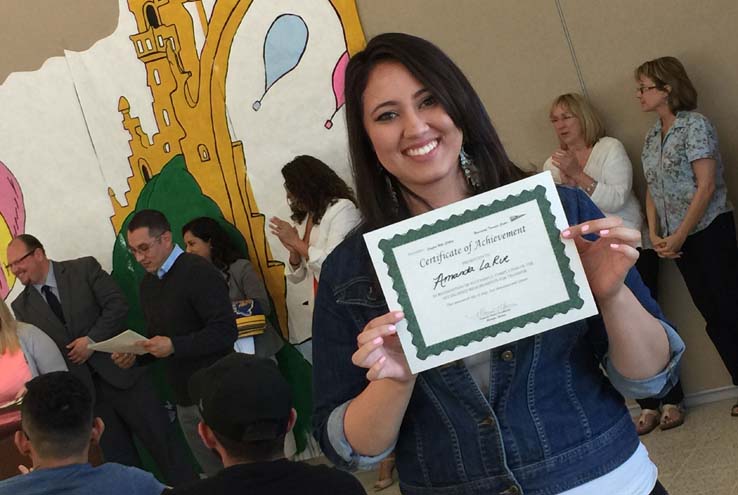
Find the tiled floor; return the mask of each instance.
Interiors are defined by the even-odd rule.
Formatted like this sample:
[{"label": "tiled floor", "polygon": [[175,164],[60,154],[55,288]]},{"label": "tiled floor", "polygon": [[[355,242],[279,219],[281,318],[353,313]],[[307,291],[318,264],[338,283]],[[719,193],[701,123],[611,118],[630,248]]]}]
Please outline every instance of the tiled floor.
[{"label": "tiled floor", "polygon": [[642,438],[653,460],[659,468],[659,477],[671,495],[731,495],[738,494],[738,418],[730,417],[730,407],[735,402],[731,400],[697,406],[689,410],[684,426],[664,432],[657,430]]},{"label": "tiled floor", "polygon": [[[733,401],[723,401],[695,407],[689,410],[685,424],[678,428],[664,432],[657,430],[641,438],[659,469],[659,478],[669,491],[670,495],[738,495],[738,419],[730,416],[730,407]],[[376,479],[376,471],[357,473],[357,477],[361,480],[369,494],[373,493],[372,486]],[[382,495],[400,495],[399,486],[395,483],[393,486],[378,493]]]}]

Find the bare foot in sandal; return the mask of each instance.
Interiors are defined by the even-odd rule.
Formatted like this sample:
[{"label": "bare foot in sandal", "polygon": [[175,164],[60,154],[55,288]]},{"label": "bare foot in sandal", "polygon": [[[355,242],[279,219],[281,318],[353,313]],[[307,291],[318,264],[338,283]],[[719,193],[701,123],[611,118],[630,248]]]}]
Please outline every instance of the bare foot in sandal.
[{"label": "bare foot in sandal", "polygon": [[662,411],[659,428],[663,431],[668,430],[680,426],[684,423],[685,413],[683,409],[678,405],[664,404],[662,407]]},{"label": "bare foot in sandal", "polygon": [[378,474],[378,478],[373,487],[375,492],[381,491],[395,483],[392,474],[395,468],[395,456],[394,452],[380,463]]},{"label": "bare foot in sandal", "polygon": [[659,425],[660,419],[660,415],[659,411],[650,409],[642,409],[639,417],[635,424],[638,435],[644,435],[649,433],[655,429]]}]

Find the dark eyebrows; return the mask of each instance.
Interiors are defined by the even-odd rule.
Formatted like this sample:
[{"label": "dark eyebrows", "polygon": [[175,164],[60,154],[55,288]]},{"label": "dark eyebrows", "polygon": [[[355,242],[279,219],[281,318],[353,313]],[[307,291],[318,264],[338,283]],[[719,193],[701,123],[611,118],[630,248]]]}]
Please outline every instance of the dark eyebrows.
[{"label": "dark eyebrows", "polygon": [[397,102],[394,100],[390,100],[382,103],[381,103],[374,108],[372,110],[370,113],[373,114],[377,112],[379,110],[385,107],[389,107],[396,106]]},{"label": "dark eyebrows", "polygon": [[[370,114],[373,114],[379,110],[385,107],[390,107],[398,105],[398,102],[395,100],[389,100],[379,104],[372,109]],[[417,99],[422,96],[426,93],[430,93],[430,90],[424,87],[417,91],[412,95],[413,100]]]},{"label": "dark eyebrows", "polygon": [[425,94],[423,93],[432,93],[426,88],[422,88],[416,92],[413,96],[413,99],[416,99]]}]

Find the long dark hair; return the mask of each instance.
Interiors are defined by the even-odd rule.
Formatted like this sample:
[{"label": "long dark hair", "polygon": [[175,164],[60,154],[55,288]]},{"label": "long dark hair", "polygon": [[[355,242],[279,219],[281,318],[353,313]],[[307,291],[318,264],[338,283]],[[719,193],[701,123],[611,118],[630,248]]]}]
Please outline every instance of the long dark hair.
[{"label": "long dark hair", "polygon": [[282,168],[281,172],[285,180],[285,188],[295,199],[289,203],[292,211],[291,218],[300,224],[310,213],[313,224],[319,224],[327,208],[339,199],[347,199],[355,204],[356,201],[352,190],[329,166],[317,158],[307,155],[302,155],[296,157]]},{"label": "long dark hair", "polygon": [[[480,99],[465,76],[449,57],[433,44],[423,39],[403,33],[386,33],[377,36],[370,41],[364,50],[351,57],[346,70],[345,89],[346,117],[351,161],[356,185],[358,205],[364,219],[364,230],[372,230],[411,216],[401,191],[417,197],[381,166],[363,124],[363,95],[371,71],[377,64],[388,61],[400,62],[440,103],[464,136],[464,150],[479,168],[480,193],[523,178],[525,174],[515,166],[508,157]],[[387,207],[396,200],[399,204],[399,209]]]},{"label": "long dark hair", "polygon": [[228,235],[216,220],[209,217],[200,217],[190,221],[182,227],[182,235],[188,232],[205,242],[209,242],[211,251],[211,261],[220,270],[227,273],[230,265],[235,261],[244,257],[233,245]]}]

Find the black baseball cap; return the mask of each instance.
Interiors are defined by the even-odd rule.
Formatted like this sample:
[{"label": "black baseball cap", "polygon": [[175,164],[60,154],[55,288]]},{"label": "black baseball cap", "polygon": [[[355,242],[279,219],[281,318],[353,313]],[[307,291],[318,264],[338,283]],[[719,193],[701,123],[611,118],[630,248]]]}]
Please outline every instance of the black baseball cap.
[{"label": "black baseball cap", "polygon": [[232,353],[206,368],[200,370],[191,376],[189,383],[189,395],[197,404],[205,424],[218,434],[237,442],[244,442],[275,439],[286,433],[292,404],[292,396],[289,384],[283,377],[273,361],[244,353]]}]

